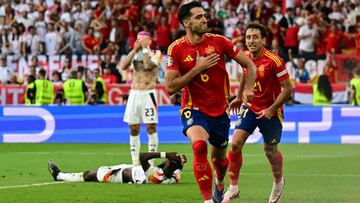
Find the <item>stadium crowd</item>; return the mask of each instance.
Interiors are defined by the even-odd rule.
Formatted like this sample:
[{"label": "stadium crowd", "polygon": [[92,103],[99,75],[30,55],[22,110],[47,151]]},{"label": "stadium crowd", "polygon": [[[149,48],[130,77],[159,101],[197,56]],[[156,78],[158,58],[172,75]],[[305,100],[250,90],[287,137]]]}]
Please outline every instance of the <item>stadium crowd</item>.
[{"label": "stadium crowd", "polygon": [[[180,25],[177,15],[177,11],[183,0],[88,0],[84,1],[74,0],[1,0],[0,13],[0,78],[1,84],[27,84],[27,78],[31,75],[37,77],[40,67],[38,55],[63,55],[68,56],[58,70],[48,71],[47,76],[55,84],[61,84],[68,79],[72,70],[76,70],[84,81],[88,84],[92,84],[94,79],[90,69],[84,66],[77,66],[71,63],[71,56],[94,55],[102,56],[98,64],[101,71],[101,76],[106,84],[117,83],[126,83],[131,80],[131,71],[119,71],[118,66],[122,57],[128,53],[133,48],[137,33],[142,30],[150,32],[153,40],[151,48],[161,50],[162,54],[166,56],[167,48],[175,39],[184,34],[184,29]],[[267,37],[267,47],[272,49],[286,61],[290,62],[295,73],[291,81],[305,83],[316,82],[316,77],[312,79],[304,65],[308,60],[317,60],[321,59],[326,61],[322,73],[328,76],[331,83],[337,83],[337,64],[335,60],[335,54],[360,55],[360,0],[295,0],[291,1],[269,0],[203,0],[202,5],[208,10],[208,32],[224,35],[244,51],[244,29],[246,24],[250,22],[259,22],[267,26],[270,33]],[[32,59],[28,62],[28,69],[20,74],[16,68],[8,68],[9,55],[14,56],[13,60],[18,60],[23,57]],[[18,75],[25,75],[22,79]]]}]

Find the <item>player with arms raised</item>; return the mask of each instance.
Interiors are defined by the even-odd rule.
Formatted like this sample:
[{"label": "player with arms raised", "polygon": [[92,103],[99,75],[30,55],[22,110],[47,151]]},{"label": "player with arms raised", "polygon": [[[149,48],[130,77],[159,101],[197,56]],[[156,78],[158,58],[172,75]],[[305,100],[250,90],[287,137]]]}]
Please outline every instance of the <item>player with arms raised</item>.
[{"label": "player with arms raised", "polygon": [[[249,103],[245,103],[240,110],[239,117],[235,129],[230,149],[228,156],[229,160],[229,165],[228,172],[230,180],[230,186],[224,196],[223,203],[226,203],[239,196],[238,179],[242,162],[242,149],[248,137],[251,135],[257,126],[264,137],[264,150],[272,170],[274,178],[273,188],[269,199],[269,203],[279,202],[282,195],[284,184],[284,180],[282,176],[282,155],[278,148],[278,144],[280,141],[282,132],[283,110],[283,105],[290,95],[292,90],[292,85],[290,81],[288,73],[283,62],[278,55],[271,51],[267,50],[264,46],[266,41],[266,28],[259,24],[251,23],[247,26],[245,39],[247,48],[250,50],[246,53],[256,65],[257,69],[257,77],[253,88],[254,94],[253,100]],[[244,86],[244,78],[242,78],[240,87]],[[248,73],[246,69],[244,69],[245,78]],[[241,95],[242,88],[239,92]]]},{"label": "player with arms raised", "polygon": [[[207,33],[207,24],[206,13],[199,2],[194,1],[181,6],[178,12],[179,21],[185,27],[186,35],[177,40],[170,45],[168,49],[168,60],[165,75],[165,81],[166,87],[169,93],[174,93],[182,89],[181,119],[183,124],[183,132],[188,138],[192,144],[194,159],[193,166],[194,174],[203,198],[204,202],[221,202],[224,190],[224,185],[223,180],[227,170],[228,162],[226,155],[230,123],[229,114],[229,105],[227,100],[229,96],[229,77],[225,67],[225,56],[232,58],[248,70],[241,98],[235,99],[230,105],[231,108],[239,108],[241,104],[237,101],[250,101],[253,96],[252,88],[256,74],[256,67],[244,53],[223,36]],[[213,172],[207,157],[207,140],[211,145],[211,158],[215,171],[215,184],[213,198],[212,195],[212,182]]]}]

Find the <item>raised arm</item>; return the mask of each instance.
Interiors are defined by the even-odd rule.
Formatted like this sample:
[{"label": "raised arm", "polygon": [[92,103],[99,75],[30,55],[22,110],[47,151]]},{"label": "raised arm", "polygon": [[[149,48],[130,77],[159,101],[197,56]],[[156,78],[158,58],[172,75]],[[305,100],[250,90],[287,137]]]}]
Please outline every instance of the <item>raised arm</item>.
[{"label": "raised arm", "polygon": [[136,40],[134,46],[134,47],[129,53],[126,57],[125,60],[121,62],[120,66],[121,70],[126,70],[131,64],[133,58],[136,53],[140,48],[141,47],[140,44],[139,40]]},{"label": "raised arm", "polygon": [[146,171],[149,169],[150,165],[148,161],[151,159],[158,158],[165,158],[169,159],[169,161],[177,163],[181,163],[181,158],[179,154],[175,152],[142,152],[144,153],[140,153],[139,157],[140,161],[140,163],[144,171]]}]

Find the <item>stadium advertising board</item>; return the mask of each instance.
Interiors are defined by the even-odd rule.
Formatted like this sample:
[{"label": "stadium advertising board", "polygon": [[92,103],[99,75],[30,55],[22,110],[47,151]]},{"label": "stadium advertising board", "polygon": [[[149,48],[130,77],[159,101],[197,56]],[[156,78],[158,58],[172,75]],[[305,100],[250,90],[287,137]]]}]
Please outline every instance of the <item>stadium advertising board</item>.
[{"label": "stadium advertising board", "polygon": [[[128,143],[129,137],[129,132],[127,124],[123,122],[123,115],[125,110],[125,106],[65,106],[61,107],[51,106],[34,106],[30,107],[18,106],[0,106],[0,143],[39,143],[43,142],[48,143]],[[331,107],[318,107],[308,106],[296,107],[286,106],[285,111],[284,129],[281,143],[311,143],[315,144],[330,143],[334,144],[347,143],[360,143],[360,132],[356,124],[360,124],[360,107],[341,106]],[[182,133],[182,128],[178,112],[179,106],[159,106],[159,123],[158,127],[159,139],[161,143],[188,143],[187,139]],[[248,141],[250,143],[262,143],[262,138],[257,129]],[[141,132],[142,143],[147,143],[146,131],[143,125]],[[236,121],[236,117],[232,115],[232,130]]]}]

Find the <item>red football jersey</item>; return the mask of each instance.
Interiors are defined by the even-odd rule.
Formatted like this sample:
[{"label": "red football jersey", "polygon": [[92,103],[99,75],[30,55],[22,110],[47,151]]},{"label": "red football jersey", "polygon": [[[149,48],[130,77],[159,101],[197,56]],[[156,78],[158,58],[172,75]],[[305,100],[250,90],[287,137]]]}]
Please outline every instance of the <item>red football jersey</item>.
[{"label": "red football jersey", "polygon": [[226,38],[220,35],[206,33],[203,41],[199,44],[194,45],[189,42],[185,36],[177,40],[170,45],[168,49],[168,53],[167,70],[179,70],[180,75],[184,75],[195,66],[196,62],[197,50],[199,55],[204,57],[216,52],[220,55],[220,59],[216,65],[198,75],[182,89],[182,109],[189,108],[198,110],[209,116],[219,116],[226,112],[228,104],[227,99],[229,95],[229,77],[225,67],[225,55],[231,58],[235,57],[240,50]]},{"label": "red football jersey", "polygon": [[[254,98],[250,101],[251,105],[245,105],[254,112],[258,112],[262,110],[266,109],[271,106],[279,95],[281,91],[281,87],[280,82],[289,78],[289,75],[285,67],[283,60],[275,53],[264,48],[263,53],[262,51],[261,56],[254,60],[249,52],[244,52],[255,64],[257,68],[257,75],[255,83],[253,88]],[[246,69],[243,69],[244,73],[246,73]],[[280,109],[283,110],[283,105]]]}]

